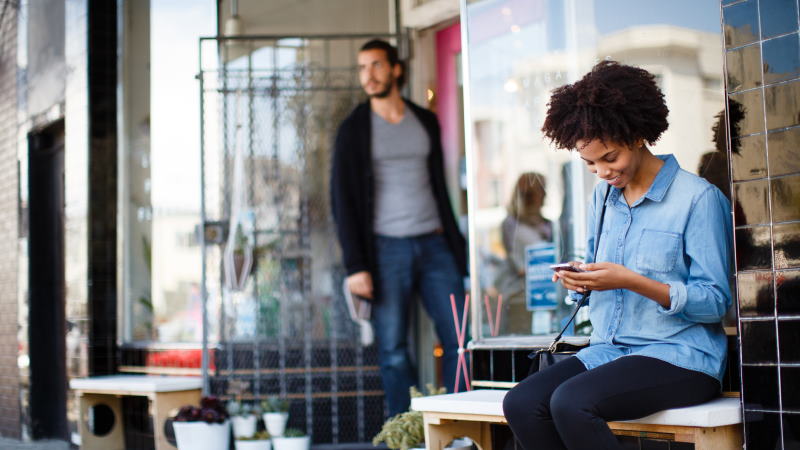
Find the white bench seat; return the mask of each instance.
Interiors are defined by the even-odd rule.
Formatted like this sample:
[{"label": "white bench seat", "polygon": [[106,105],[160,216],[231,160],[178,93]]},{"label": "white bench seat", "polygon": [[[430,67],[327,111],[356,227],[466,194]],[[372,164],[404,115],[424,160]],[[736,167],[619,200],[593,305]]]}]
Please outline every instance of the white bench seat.
[{"label": "white bench seat", "polygon": [[167,392],[200,389],[202,385],[202,379],[197,377],[153,376],[127,375],[109,375],[84,378],[74,378],[70,380],[70,388],[76,390],[98,392],[103,391],[123,393],[127,394],[141,392]]},{"label": "white bench seat", "polygon": [[[81,439],[81,450],[125,450],[121,396],[139,396],[148,398],[153,417],[155,448],[159,450],[175,450],[167,440],[163,424],[177,408],[189,404],[198,405],[201,395],[202,379],[197,377],[150,376],[129,375],[111,375],[83,378],[74,378],[70,380],[70,388],[78,396],[80,407],[80,419],[79,428]],[[111,431],[103,435],[96,435],[89,429],[88,422],[90,416],[89,409],[101,404],[109,407],[115,416]]]},{"label": "white bench seat", "polygon": [[[613,422],[608,424],[616,434],[643,436],[670,439],[682,442],[694,442],[697,450],[741,448],[741,410],[738,398],[721,397],[703,404],[689,407],[666,410],[636,420]],[[426,440],[429,444],[429,449],[440,449],[454,437],[460,437],[459,432],[469,431],[472,435],[464,433],[480,444],[483,450],[490,450],[489,423],[505,423],[502,408],[502,402],[507,390],[474,390],[460,393],[416,398],[411,401],[411,409],[422,412],[425,419],[426,431]],[[453,435],[446,429],[455,427]],[[486,426],[477,426],[482,422]]]}]

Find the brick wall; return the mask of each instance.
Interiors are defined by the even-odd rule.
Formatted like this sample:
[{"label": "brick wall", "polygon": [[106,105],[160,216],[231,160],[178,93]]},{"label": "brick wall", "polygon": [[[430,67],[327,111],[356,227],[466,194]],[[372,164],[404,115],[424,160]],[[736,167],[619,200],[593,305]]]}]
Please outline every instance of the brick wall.
[{"label": "brick wall", "polygon": [[18,327],[17,286],[18,262],[17,246],[18,238],[18,188],[17,127],[17,88],[16,84],[17,32],[17,19],[16,8],[9,5],[1,6],[0,27],[0,436],[19,437],[20,431],[19,374],[17,366],[18,345],[17,334]]}]

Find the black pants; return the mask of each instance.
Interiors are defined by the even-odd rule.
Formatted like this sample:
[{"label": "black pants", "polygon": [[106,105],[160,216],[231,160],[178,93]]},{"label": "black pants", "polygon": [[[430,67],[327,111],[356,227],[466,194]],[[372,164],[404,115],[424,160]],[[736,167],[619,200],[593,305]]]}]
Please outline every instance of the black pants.
[{"label": "black pants", "polygon": [[643,356],[626,356],[588,371],[575,356],[528,377],[508,392],[503,403],[504,414],[516,438],[523,448],[530,450],[571,449],[621,449],[620,445],[605,422],[640,418],[665,409],[688,406],[705,402],[718,395],[720,386],[715,378],[702,373],[681,368],[657,359]]}]

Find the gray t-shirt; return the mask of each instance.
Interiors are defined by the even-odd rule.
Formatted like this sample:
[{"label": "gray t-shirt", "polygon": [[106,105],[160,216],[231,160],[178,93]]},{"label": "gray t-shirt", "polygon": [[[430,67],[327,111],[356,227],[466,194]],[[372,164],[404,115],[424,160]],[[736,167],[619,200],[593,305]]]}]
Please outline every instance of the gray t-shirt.
[{"label": "gray t-shirt", "polygon": [[391,124],[372,111],[371,115],[372,135],[372,157],[375,193],[374,232],[379,235],[394,237],[407,237],[431,232],[441,227],[440,221],[430,182],[427,160],[430,150],[429,138],[422,124],[410,109],[407,107],[403,119],[398,124]]}]

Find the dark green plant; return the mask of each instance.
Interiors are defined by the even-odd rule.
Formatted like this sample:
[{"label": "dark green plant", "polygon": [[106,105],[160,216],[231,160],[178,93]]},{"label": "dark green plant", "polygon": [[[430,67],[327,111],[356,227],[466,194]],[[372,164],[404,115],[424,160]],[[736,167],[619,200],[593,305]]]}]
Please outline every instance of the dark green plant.
[{"label": "dark green plant", "polygon": [[284,433],[282,437],[290,438],[305,437],[306,435],[303,431],[296,428],[289,428],[284,431]]}]

